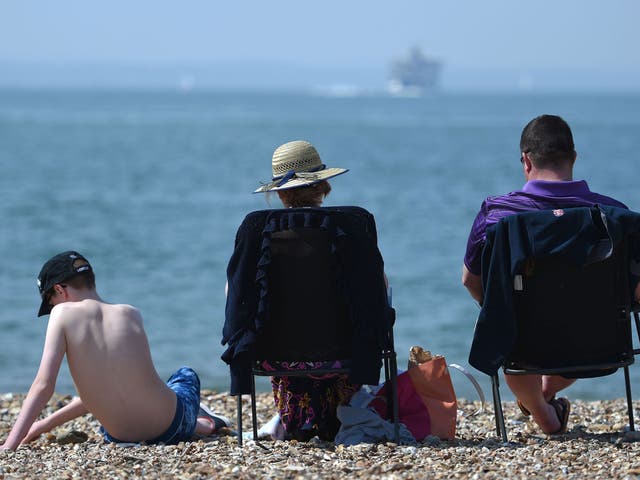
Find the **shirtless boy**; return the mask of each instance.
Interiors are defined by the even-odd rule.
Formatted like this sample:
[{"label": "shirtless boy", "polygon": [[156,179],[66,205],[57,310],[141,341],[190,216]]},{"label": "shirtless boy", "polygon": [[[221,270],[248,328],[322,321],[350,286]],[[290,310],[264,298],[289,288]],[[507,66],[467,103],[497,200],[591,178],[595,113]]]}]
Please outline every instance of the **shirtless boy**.
[{"label": "shirtless boy", "polygon": [[[40,367],[23,404],[14,426],[0,449],[15,449],[20,445],[31,441],[51,429],[79,416],[90,413],[99,421],[106,442],[139,442],[172,444],[191,439],[194,434],[207,435],[228,424],[228,420],[212,415],[200,406],[200,383],[195,371],[186,367],[179,369],[165,384],[159,377],[153,364],[140,312],[132,306],[105,303],[96,292],[93,269],[87,260],[77,252],[67,251],[53,257],[45,263],[38,277],[38,284],[42,301],[38,316],[50,314]],[[36,420],[54,392],[58,371],[65,354],[78,394],[70,403],[42,420]]]}]

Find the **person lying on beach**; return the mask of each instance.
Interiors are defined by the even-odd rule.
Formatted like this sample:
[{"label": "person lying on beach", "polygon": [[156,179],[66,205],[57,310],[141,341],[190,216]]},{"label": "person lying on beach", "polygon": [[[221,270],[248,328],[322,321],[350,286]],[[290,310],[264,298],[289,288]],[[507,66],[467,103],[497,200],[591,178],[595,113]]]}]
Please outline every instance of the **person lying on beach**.
[{"label": "person lying on beach", "polygon": [[[94,271],[88,261],[77,252],[67,251],[53,257],[45,263],[38,277],[38,284],[42,301],[38,316],[50,314],[40,367],[10,433],[0,448],[13,450],[58,426],[81,415],[90,413],[101,423],[101,431],[106,442],[139,442],[173,444],[190,439],[194,435],[208,435],[230,423],[224,417],[216,416],[200,405],[200,383],[196,372],[186,367],[180,368],[165,384],[159,377],[153,364],[141,314],[137,309],[129,305],[105,303],[96,292]],[[79,396],[62,408],[42,420],[36,420],[54,392],[58,372],[65,354]]]},{"label": "person lying on beach", "polygon": [[[530,121],[523,129],[520,142],[520,162],[526,181],[523,189],[500,196],[492,196],[484,200],[472,226],[468,241],[463,267],[462,282],[474,299],[482,304],[484,295],[481,279],[481,260],[487,229],[506,216],[528,211],[588,206],[599,204],[627,209],[626,205],[612,198],[591,191],[585,180],[573,180],[573,167],[577,156],[570,127],[561,117],[553,115],[541,115]],[[546,434],[563,433],[567,427],[570,405],[566,398],[555,398],[557,393],[572,384],[576,380],[556,375],[505,375],[506,382],[516,397],[518,405],[525,416],[531,416]],[[640,299],[640,283],[635,291],[636,300]]]}]

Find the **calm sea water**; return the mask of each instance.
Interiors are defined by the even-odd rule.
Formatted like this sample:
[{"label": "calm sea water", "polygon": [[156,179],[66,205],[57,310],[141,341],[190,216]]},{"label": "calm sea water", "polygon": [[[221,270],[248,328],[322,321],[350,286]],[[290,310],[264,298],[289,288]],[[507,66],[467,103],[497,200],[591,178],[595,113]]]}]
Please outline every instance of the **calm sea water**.
[{"label": "calm sea water", "polygon": [[[225,267],[232,250],[236,228],[247,212],[268,207],[263,196],[250,194],[260,180],[269,180],[271,153],[280,144],[293,139],[307,139],[316,145],[326,165],[350,168],[350,172],[334,180],[328,205],[358,204],[370,210],[378,220],[379,240],[397,309],[396,344],[401,366],[406,362],[409,346],[419,344],[465,366],[478,310],[460,283],[461,264],[470,225],[483,198],[522,186],[518,146],[520,131],[529,119],[544,112],[563,115],[573,127],[578,153],[575,177],[588,179],[592,189],[616,197],[639,210],[640,95],[481,95],[445,94],[422,99],[378,97],[333,98],[301,94],[54,91],[0,90],[0,217],[3,223],[0,250],[3,259],[0,277],[0,391],[27,391],[38,366],[48,317],[36,318],[39,300],[34,279],[45,259],[61,250],[78,249],[93,262],[101,295],[106,301],[133,303],[142,311],[159,375],[167,377],[182,364],[195,367],[207,388],[228,390],[227,367],[219,358],[223,350],[220,343],[224,312]],[[623,397],[622,372],[603,379],[578,382],[568,394],[585,399]],[[453,373],[459,397],[475,398],[466,379]],[[73,384],[64,365],[56,389],[73,392]],[[640,397],[640,366],[631,367],[636,395]],[[477,373],[489,395],[487,378]]]}]

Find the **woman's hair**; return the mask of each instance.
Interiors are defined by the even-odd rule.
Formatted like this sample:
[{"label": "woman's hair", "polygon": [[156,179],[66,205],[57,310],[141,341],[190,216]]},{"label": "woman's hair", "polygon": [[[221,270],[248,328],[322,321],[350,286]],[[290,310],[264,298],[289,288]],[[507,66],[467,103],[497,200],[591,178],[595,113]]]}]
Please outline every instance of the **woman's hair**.
[{"label": "woman's hair", "polygon": [[302,207],[317,206],[321,204],[323,200],[331,191],[331,187],[327,180],[323,180],[309,186],[280,190],[277,192],[281,200],[286,206],[294,207]]}]

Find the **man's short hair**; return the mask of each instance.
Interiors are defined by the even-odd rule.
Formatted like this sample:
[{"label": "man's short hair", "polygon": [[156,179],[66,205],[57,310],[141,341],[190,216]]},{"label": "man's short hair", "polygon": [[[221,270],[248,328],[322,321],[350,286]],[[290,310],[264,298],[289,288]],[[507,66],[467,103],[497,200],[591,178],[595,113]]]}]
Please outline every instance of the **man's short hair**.
[{"label": "man's short hair", "polygon": [[548,168],[561,165],[568,161],[573,161],[576,155],[572,132],[567,122],[560,117],[555,115],[541,115],[530,121],[523,129],[520,142],[520,152],[528,154],[535,166],[539,168]]}]

